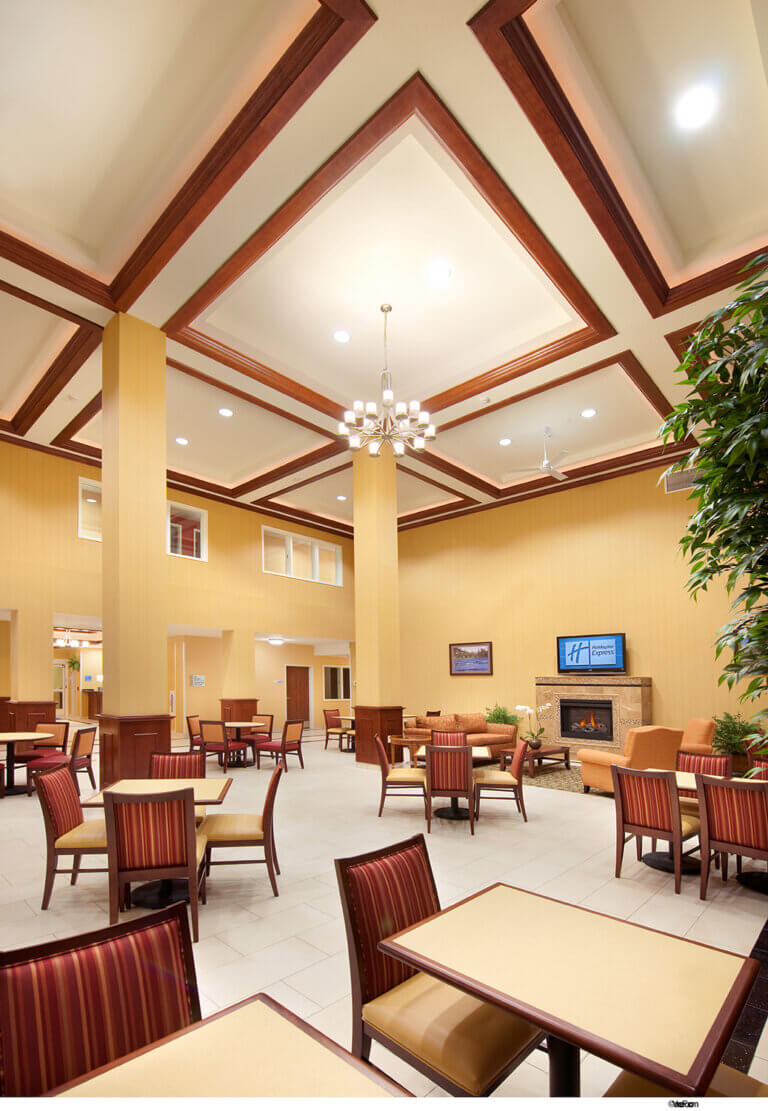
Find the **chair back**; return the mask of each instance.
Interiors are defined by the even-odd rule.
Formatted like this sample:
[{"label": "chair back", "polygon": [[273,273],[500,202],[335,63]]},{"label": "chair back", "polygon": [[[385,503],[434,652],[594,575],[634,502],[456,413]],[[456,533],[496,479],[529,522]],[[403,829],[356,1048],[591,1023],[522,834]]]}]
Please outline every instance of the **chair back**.
[{"label": "chair back", "polygon": [[415,970],[379,951],[378,944],[384,938],[419,922],[441,909],[423,834],[419,834],[405,841],[377,851],[346,859],[336,859],[335,864],[347,934],[353,997],[353,1013],[358,1015],[363,1004],[383,994],[415,974]]},{"label": "chair back", "polygon": [[192,745],[200,740],[200,719],[199,715],[190,715],[186,717],[187,728],[190,745]]},{"label": "chair back", "polygon": [[387,753],[380,734],[374,734],[374,744],[376,749],[376,753],[384,781],[385,781],[391,769]]},{"label": "chair back", "polygon": [[750,776],[751,779],[768,780],[768,755],[764,754],[754,754],[748,749],[747,753],[748,761],[748,766],[750,770],[756,769],[754,775]]},{"label": "chair back", "polygon": [[[704,754],[688,752],[679,749],[676,758],[676,770],[730,778],[732,774],[732,756],[724,754]],[[679,789],[678,793],[680,797],[697,798],[696,790]]]},{"label": "chair back", "polygon": [[38,723],[35,728],[35,732],[52,734],[56,741],[59,748],[62,752],[66,752],[70,723],[67,721],[55,721],[51,723]]},{"label": "chair back", "polygon": [[71,757],[73,762],[81,758],[91,755],[93,751],[96,734],[96,726],[91,726],[77,730],[72,746]]},{"label": "chair back", "polygon": [[702,825],[702,844],[714,842],[752,849],[768,854],[768,781],[747,779],[725,781],[707,776],[697,774],[696,781]]},{"label": "chair back", "polygon": [[120,925],[0,954],[0,1049],[2,1064],[0,1095],[7,1097],[35,1097],[139,1049],[200,1020],[200,1007],[185,904],[177,903],[169,908]]},{"label": "chair back", "polygon": [[206,720],[200,722],[200,740],[203,745],[210,744],[226,744],[228,739],[225,724],[222,720]]},{"label": "chair back", "polygon": [[51,839],[55,840],[83,822],[83,813],[76,785],[70,767],[65,765],[51,770],[36,773],[34,779],[41,805],[46,829]]},{"label": "chair back", "polygon": [[273,727],[274,715],[259,714],[252,717],[252,721],[256,727],[253,731],[254,733],[267,735],[271,738]]},{"label": "chair back", "polygon": [[274,807],[277,790],[284,769],[279,764],[272,773],[264,801],[262,816],[262,828],[264,833],[265,839],[272,836],[272,832]]},{"label": "chair back", "polygon": [[671,771],[654,771],[630,769],[613,764],[611,768],[614,784],[614,791],[617,815],[622,825],[651,829],[660,832],[670,832],[679,827],[679,809],[675,773]]},{"label": "chair back", "polygon": [[472,748],[468,745],[455,746],[426,745],[426,784],[428,793],[435,794],[446,792],[467,795],[472,791],[473,784],[472,771]]},{"label": "chair back", "polygon": [[689,720],[683,732],[681,748],[688,746],[705,746],[711,749],[716,729],[716,724],[712,718],[694,718]]},{"label": "chair back", "polygon": [[431,732],[431,739],[430,743],[435,746],[462,746],[467,744],[467,733],[463,731],[433,730]]},{"label": "chair back", "polygon": [[282,742],[283,747],[290,745],[297,744],[301,742],[303,734],[304,722],[299,720],[290,720],[285,722],[283,727]]},{"label": "chair back", "polygon": [[528,748],[528,742],[524,740],[518,740],[516,747],[514,751],[509,771],[519,784],[524,771],[524,763]]},{"label": "chair back", "polygon": [[325,724],[325,728],[341,728],[341,720],[339,708],[334,709],[324,709],[323,712]]},{"label": "chair back", "polygon": [[104,798],[109,872],[132,872],[156,869],[183,868],[195,859],[195,839],[194,793],[191,786],[157,794],[140,795],[105,791]]},{"label": "chair back", "polygon": [[150,759],[149,778],[154,779],[193,779],[206,777],[206,760],[204,751],[196,752],[152,753]]}]

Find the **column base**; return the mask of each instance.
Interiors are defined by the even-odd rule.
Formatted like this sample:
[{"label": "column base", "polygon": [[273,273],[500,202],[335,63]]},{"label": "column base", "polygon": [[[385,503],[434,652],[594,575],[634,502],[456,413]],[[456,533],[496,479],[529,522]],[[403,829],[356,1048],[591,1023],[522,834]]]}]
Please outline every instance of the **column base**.
[{"label": "column base", "polygon": [[135,779],[148,778],[151,753],[171,751],[171,726],[172,716],[168,714],[150,715],[113,715],[105,713],[98,715],[99,731],[99,747],[100,785],[101,789],[120,779]]},{"label": "column base", "polygon": [[258,698],[220,698],[222,720],[227,721],[243,721],[250,720],[253,716],[258,714]]},{"label": "column base", "polygon": [[10,696],[0,696],[0,732],[6,732],[10,731],[7,712]]},{"label": "column base", "polygon": [[34,731],[37,725],[41,723],[55,721],[57,708],[53,700],[20,700],[9,699],[5,704],[5,717],[8,724],[8,731],[12,732],[29,731]]},{"label": "column base", "polygon": [[375,734],[379,733],[386,748],[388,735],[402,735],[402,706],[364,706],[356,705],[354,709],[355,721],[355,736],[356,762],[378,764],[378,759],[374,739]]}]

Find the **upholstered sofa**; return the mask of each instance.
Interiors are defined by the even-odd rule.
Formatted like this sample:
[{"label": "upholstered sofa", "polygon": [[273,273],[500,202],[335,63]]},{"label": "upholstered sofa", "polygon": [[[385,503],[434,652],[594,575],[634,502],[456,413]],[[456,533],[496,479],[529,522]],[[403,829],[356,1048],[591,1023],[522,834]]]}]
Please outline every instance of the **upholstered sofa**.
[{"label": "upholstered sofa", "polygon": [[404,726],[404,736],[406,740],[421,739],[424,744],[429,743],[432,730],[462,731],[467,733],[467,743],[480,750],[473,754],[476,763],[479,759],[498,760],[497,753],[500,748],[513,747],[517,744],[518,729],[516,725],[488,723],[483,713],[466,713],[464,714],[443,714],[439,716],[417,716]]},{"label": "upholstered sofa", "polygon": [[675,770],[677,750],[703,754],[711,752],[716,725],[712,719],[695,718],[690,720],[685,730],[652,725],[638,727],[628,731],[623,754],[584,748],[575,752],[575,759],[581,762],[581,773],[584,791],[588,792],[592,787],[613,793],[611,765],[640,769],[650,768],[666,770]]}]

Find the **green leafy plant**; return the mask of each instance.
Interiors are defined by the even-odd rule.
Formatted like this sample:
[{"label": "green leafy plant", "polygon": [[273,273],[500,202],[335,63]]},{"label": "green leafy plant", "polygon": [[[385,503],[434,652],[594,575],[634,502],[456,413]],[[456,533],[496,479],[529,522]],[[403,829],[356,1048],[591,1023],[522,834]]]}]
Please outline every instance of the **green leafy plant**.
[{"label": "green leafy plant", "polygon": [[750,277],[740,285],[736,299],[707,317],[692,339],[677,371],[690,391],[687,398],[670,413],[661,429],[665,439],[693,445],[689,453],[669,469],[695,468],[691,498],[698,503],[680,545],[692,563],[687,587],[693,597],[722,575],[731,601],[732,619],[717,632],[716,657],[729,653],[718,681],[730,687],[743,682],[740,701],[759,699],[768,693],[768,255],[760,255],[750,262]]},{"label": "green leafy plant", "polygon": [[519,716],[497,703],[491,708],[486,706],[486,721],[490,723],[516,725],[519,721]]},{"label": "green leafy plant", "polygon": [[747,741],[754,736],[754,724],[746,719],[740,714],[733,714],[726,712],[720,717],[715,717],[716,729],[712,744],[713,749],[718,752],[729,754],[744,754],[747,749]]},{"label": "green leafy plant", "polygon": [[74,655],[67,660],[67,664],[70,671],[74,672],[79,671],[80,665],[79,660]]}]

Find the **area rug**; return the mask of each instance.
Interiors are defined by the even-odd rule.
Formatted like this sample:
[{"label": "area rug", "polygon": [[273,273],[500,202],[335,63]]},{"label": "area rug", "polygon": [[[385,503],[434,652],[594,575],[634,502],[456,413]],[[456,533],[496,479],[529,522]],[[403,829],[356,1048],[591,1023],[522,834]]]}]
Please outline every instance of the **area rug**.
[{"label": "area rug", "polygon": [[563,765],[549,765],[545,764],[536,769],[535,779],[526,773],[524,780],[524,788],[535,787],[544,787],[567,792],[582,792],[583,786],[579,768],[566,769]]}]

